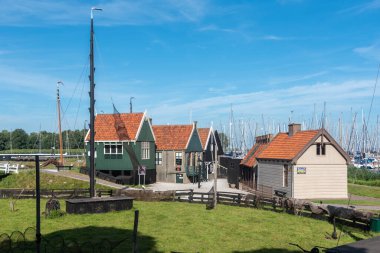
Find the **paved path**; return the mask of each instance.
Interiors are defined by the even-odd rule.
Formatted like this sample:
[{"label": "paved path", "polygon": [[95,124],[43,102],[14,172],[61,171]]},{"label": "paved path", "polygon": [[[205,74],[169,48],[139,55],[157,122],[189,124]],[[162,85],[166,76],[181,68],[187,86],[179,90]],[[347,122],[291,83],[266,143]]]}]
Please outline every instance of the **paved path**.
[{"label": "paved path", "polygon": [[[40,172],[51,174],[65,177],[83,181],[89,182],[89,176],[80,173],[69,171],[58,171],[55,169],[44,169]],[[122,185],[114,183],[104,180],[97,178],[96,179],[96,184],[102,185],[117,189],[122,189],[127,188],[123,185]]]},{"label": "paved path", "polygon": [[380,211],[380,206],[372,206],[356,205],[351,205],[347,207],[347,205],[335,204],[328,204],[326,205],[331,205],[340,207],[356,209],[356,210],[371,211]]},{"label": "paved path", "polygon": [[[193,184],[193,183],[186,184],[168,183],[158,182],[147,186],[146,189],[150,189],[154,191],[178,190],[187,190],[192,189],[196,192],[209,192],[214,185],[214,181],[213,180],[205,182],[201,182],[201,186],[202,187],[198,188],[198,183]],[[218,179],[217,182],[217,191],[225,192],[244,193],[248,193],[245,191],[234,188],[230,188],[228,182],[227,184],[227,179]]]}]

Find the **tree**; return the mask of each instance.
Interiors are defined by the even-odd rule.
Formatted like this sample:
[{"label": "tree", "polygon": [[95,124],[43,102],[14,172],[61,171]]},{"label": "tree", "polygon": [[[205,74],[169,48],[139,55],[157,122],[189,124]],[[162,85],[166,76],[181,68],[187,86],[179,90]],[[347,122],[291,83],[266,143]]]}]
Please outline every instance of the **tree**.
[{"label": "tree", "polygon": [[39,147],[39,134],[34,132],[33,132],[29,135],[28,142],[28,149],[38,149]]},{"label": "tree", "polygon": [[17,129],[12,132],[12,138],[11,140],[13,149],[26,149],[28,146],[28,134],[22,129]]},{"label": "tree", "polygon": [[0,132],[0,151],[5,150],[7,150],[9,146],[10,134],[7,130],[4,130]]}]

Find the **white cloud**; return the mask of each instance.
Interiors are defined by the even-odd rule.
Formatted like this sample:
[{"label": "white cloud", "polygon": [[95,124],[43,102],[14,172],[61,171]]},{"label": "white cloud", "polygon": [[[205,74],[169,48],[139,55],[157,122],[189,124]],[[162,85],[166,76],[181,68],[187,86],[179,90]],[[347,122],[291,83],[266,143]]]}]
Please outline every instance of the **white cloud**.
[{"label": "white cloud", "polygon": [[373,87],[373,81],[367,80],[356,80],[339,83],[316,83],[312,85],[303,85],[280,89],[253,92],[210,97],[183,103],[175,102],[166,102],[148,110],[157,124],[169,123],[187,122],[189,112],[192,110],[193,118],[203,122],[208,122],[212,121],[217,122],[228,119],[230,107],[232,103],[236,117],[253,118],[260,118],[261,113],[262,114],[286,121],[290,111],[293,110],[298,114],[310,114],[314,103],[322,105],[325,100],[330,112],[339,113],[343,110],[341,105],[347,105],[344,107],[348,112],[351,106],[355,110],[360,110],[372,95]]},{"label": "white cloud", "polygon": [[339,11],[339,13],[347,13],[360,14],[366,12],[375,10],[380,9],[380,0],[374,0],[358,5]]},{"label": "white cloud", "polygon": [[211,25],[207,25],[202,27],[197,30],[201,32],[211,31],[222,32],[233,33],[240,32],[237,30],[226,28],[222,28],[216,25],[212,24]]},{"label": "white cloud", "polygon": [[289,83],[299,81],[311,79],[317,77],[324,75],[328,73],[327,71],[323,71],[319,72],[306,75],[294,76],[285,77],[275,78],[270,79],[268,83],[269,85],[273,85],[285,83]]},{"label": "white cloud", "polygon": [[376,43],[369,46],[363,47],[354,48],[353,51],[357,54],[365,58],[375,60],[380,60],[380,43]]},{"label": "white cloud", "polygon": [[103,13],[96,13],[97,25],[128,25],[157,24],[171,22],[197,22],[203,18],[207,13],[208,9],[208,1],[196,0],[175,1],[171,0],[155,1],[151,0],[137,1],[128,1],[118,0],[106,1],[98,0],[91,3],[77,0],[60,1],[38,0],[26,0],[22,1],[2,0],[2,14],[0,17],[0,25],[7,26],[14,25],[18,26],[49,25],[58,25],[87,24],[90,16],[90,8],[93,6],[103,8]]}]

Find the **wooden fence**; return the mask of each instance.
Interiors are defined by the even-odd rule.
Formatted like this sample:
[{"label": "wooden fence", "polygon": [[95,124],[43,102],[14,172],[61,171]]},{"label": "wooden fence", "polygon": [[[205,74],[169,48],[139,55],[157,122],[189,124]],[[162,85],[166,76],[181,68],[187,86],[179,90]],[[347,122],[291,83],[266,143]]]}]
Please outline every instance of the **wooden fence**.
[{"label": "wooden fence", "polygon": [[[276,197],[270,197],[258,195],[226,192],[217,192],[217,203],[227,205],[255,208],[259,208],[281,212],[286,212],[291,214],[315,218],[323,220],[327,220],[331,222],[335,219],[338,223],[366,230],[369,230],[370,220],[375,216],[372,212],[359,211],[354,209],[329,205],[316,204],[309,201],[288,198]],[[180,191],[176,191],[173,195],[173,200],[176,201],[193,203],[208,204],[213,203],[214,197],[213,191],[208,193],[196,192],[192,190],[182,190]]]},{"label": "wooden fence", "polygon": [[[49,198],[53,196],[56,198],[65,199],[70,198],[89,197],[90,193],[89,189],[69,189],[71,190],[63,189],[41,189],[40,192],[42,198]],[[11,198],[18,198],[22,199],[29,198],[36,198],[36,189],[0,189],[0,199]],[[113,196],[113,191],[111,190],[97,190],[97,196]]]}]

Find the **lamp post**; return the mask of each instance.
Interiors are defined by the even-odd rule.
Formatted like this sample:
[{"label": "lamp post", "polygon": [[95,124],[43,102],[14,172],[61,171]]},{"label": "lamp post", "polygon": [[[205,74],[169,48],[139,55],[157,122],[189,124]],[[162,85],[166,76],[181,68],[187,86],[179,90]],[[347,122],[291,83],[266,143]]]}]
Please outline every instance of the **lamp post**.
[{"label": "lamp post", "polygon": [[130,113],[132,113],[132,99],[135,99],[135,97],[130,97]]}]

